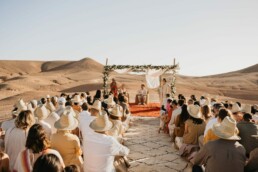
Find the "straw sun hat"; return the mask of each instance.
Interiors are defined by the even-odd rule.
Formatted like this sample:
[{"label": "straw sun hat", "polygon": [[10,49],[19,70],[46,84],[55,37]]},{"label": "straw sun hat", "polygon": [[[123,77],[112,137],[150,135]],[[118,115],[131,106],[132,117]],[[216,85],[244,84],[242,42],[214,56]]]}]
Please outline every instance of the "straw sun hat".
[{"label": "straw sun hat", "polygon": [[116,105],[113,109],[112,107],[112,112],[111,110],[110,115],[114,116],[115,117],[122,117],[123,115],[122,111],[122,107],[120,105]]},{"label": "straw sun hat", "polygon": [[75,103],[80,103],[82,101],[80,95],[75,95],[73,99],[71,100]]},{"label": "straw sun hat", "polygon": [[78,121],[79,120],[75,119],[75,113],[71,107],[66,107],[66,108],[62,114],[61,115],[59,120],[55,122],[54,126],[56,129],[63,130],[74,130],[78,125]]},{"label": "straw sun hat", "polygon": [[89,124],[90,128],[97,132],[102,132],[110,130],[113,126],[113,124],[109,119],[106,113],[102,113],[104,114],[100,115]]},{"label": "straw sun hat", "polygon": [[187,108],[189,115],[193,117],[194,118],[202,118],[200,111],[200,107],[197,105],[189,105]]},{"label": "straw sun hat", "polygon": [[96,110],[101,111],[101,102],[99,100],[95,100],[94,104],[91,106],[91,109],[95,109]]},{"label": "straw sun hat", "polygon": [[226,116],[228,117],[225,117],[221,123],[214,124],[212,129],[215,135],[219,137],[220,138],[228,140],[240,140],[242,139],[238,136],[237,136],[236,132],[237,128],[236,125],[236,121],[230,117]]},{"label": "straw sun hat", "polygon": [[27,110],[27,107],[24,101],[22,100],[24,99],[22,99],[18,100],[18,102],[14,105],[17,109],[17,110],[12,112],[13,115],[18,116],[19,113],[24,110]]},{"label": "straw sun hat", "polygon": [[251,109],[252,109],[251,105],[245,104],[243,104],[241,110],[241,112],[246,113],[252,114],[251,113]]},{"label": "straw sun hat", "polygon": [[232,108],[231,112],[234,113],[240,112],[241,110],[241,109],[237,103],[234,103],[232,107]]},{"label": "straw sun hat", "polygon": [[34,116],[38,118],[38,120],[43,120],[47,118],[49,113],[48,112],[47,107],[46,109],[45,105],[40,105],[40,106],[36,108],[34,112]]}]

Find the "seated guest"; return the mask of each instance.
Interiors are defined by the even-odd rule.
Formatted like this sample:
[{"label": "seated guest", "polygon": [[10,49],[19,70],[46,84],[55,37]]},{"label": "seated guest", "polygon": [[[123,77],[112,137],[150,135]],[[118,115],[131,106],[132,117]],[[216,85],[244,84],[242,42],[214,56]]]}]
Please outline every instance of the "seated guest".
[{"label": "seated guest", "polygon": [[101,90],[97,90],[96,93],[93,98],[92,104],[95,104],[93,103],[97,100],[102,101],[102,97]]},{"label": "seated guest", "polygon": [[59,152],[63,158],[64,162],[66,166],[73,164],[78,165],[81,169],[82,167],[83,161],[81,156],[82,154],[82,150],[81,150],[79,138],[75,135],[70,132],[75,129],[78,125],[78,122],[76,118],[75,120],[75,113],[71,107],[66,107],[66,109],[63,113],[58,121],[54,125],[57,129],[57,133],[52,135],[51,142],[51,147]]},{"label": "seated guest", "polygon": [[232,110],[231,111],[233,115],[233,118],[237,121],[235,122],[240,122],[242,120],[243,116],[243,114],[241,112],[241,106],[240,108],[239,103],[234,103],[232,107]]},{"label": "seated guest", "polygon": [[188,118],[189,118],[189,114],[187,110],[187,105],[184,104],[182,107],[182,111],[180,115],[178,115],[175,121],[175,125],[174,132],[172,138],[173,142],[174,141],[176,137],[183,137],[185,129],[185,123]]},{"label": "seated guest", "polygon": [[109,118],[110,116],[110,120],[113,124],[113,128],[108,131],[108,135],[112,136],[117,139],[121,144],[122,140],[122,136],[124,132],[124,129],[121,119],[123,115],[122,111],[122,107],[120,105],[116,105],[111,112]]},{"label": "seated guest", "polygon": [[82,111],[80,104],[82,101],[80,95],[75,95],[73,99],[72,100],[73,105],[72,106],[73,110],[79,113]]},{"label": "seated guest", "polygon": [[137,96],[137,100],[139,105],[141,104],[143,104],[141,105],[146,104],[147,100],[147,96],[148,92],[147,89],[146,89],[144,84],[141,84],[141,88],[142,89],[138,90]]},{"label": "seated guest", "polygon": [[250,152],[250,156],[247,163],[245,167],[245,170],[243,171],[248,172],[257,172],[258,170],[258,164],[257,166],[258,158],[258,148],[256,148]]},{"label": "seated guest", "polygon": [[65,109],[66,99],[64,97],[60,97],[58,100],[58,107],[56,111],[55,112],[60,116],[63,112]]},{"label": "seated guest", "polygon": [[33,168],[32,172],[64,172],[64,168],[58,157],[54,154],[43,154],[37,159],[33,167]]},{"label": "seated guest", "polygon": [[128,102],[127,104],[126,102],[125,95],[121,94],[123,95],[119,96],[119,105],[121,105],[123,109],[123,116],[125,116],[129,114],[130,113],[129,108]]},{"label": "seated guest", "polygon": [[191,160],[196,152],[199,148],[199,144],[198,139],[201,135],[203,135],[205,129],[205,125],[206,125],[200,113],[200,107],[196,105],[191,105],[189,106],[188,107],[188,112],[190,116],[189,117],[186,121],[185,124],[185,129],[183,137],[183,144],[180,149],[180,155],[187,158],[189,160]]},{"label": "seated guest", "polygon": [[[87,138],[87,135],[91,133],[92,131],[90,127],[89,126],[89,125],[96,117],[97,116],[99,115],[99,111],[97,110],[93,111],[94,105],[93,106],[91,109],[91,113],[89,112],[87,103],[83,103],[82,106],[83,111],[80,113],[78,121],[79,121],[79,128],[81,133],[82,139],[85,138]],[[94,104],[98,103],[97,102],[96,100]]]},{"label": "seated guest", "polygon": [[206,124],[207,124],[210,119],[211,119],[212,115],[211,114],[211,110],[209,106],[207,105],[205,105],[201,107],[201,111],[200,111],[204,119]]},{"label": "seated guest", "polygon": [[[11,171],[10,170],[9,167],[9,163],[10,159],[9,161],[9,156],[3,151],[2,146],[1,144],[0,152],[0,156],[1,160],[0,163],[0,171],[7,172]],[[0,138],[2,135],[2,131],[0,131]]]},{"label": "seated guest", "polygon": [[10,120],[4,121],[1,125],[1,127],[3,131],[7,131],[10,128],[14,128],[15,126],[15,122],[16,118],[19,114],[21,111],[26,110],[27,110],[27,108],[25,103],[21,98],[14,106],[14,108],[12,112],[12,119]]},{"label": "seated guest", "polygon": [[48,116],[48,112],[49,113],[45,106],[43,105],[41,105],[35,109],[34,115],[37,119],[37,123],[41,125],[42,125],[42,126],[44,129],[48,139],[50,139],[51,135],[52,135],[52,131],[51,126],[49,123],[45,122],[45,120]]},{"label": "seated guest", "polygon": [[[232,117],[232,113],[228,110],[223,108],[222,107],[219,111],[217,118],[217,123],[221,123],[226,116],[231,117]],[[204,141],[203,139],[204,144],[205,144],[210,141],[219,139],[214,133],[211,127],[207,132],[207,133],[204,137]],[[238,133],[237,130],[236,133]]]},{"label": "seated guest", "polygon": [[[236,121],[228,116],[227,115],[222,122],[214,125],[212,129],[216,136],[218,136],[220,139],[210,142],[204,145],[202,149],[197,153],[193,161],[193,165],[205,165],[205,171],[216,172],[243,172],[246,160],[245,152],[245,148],[239,143],[240,137],[237,136],[236,132]],[[196,166],[192,167],[195,168]]]},{"label": "seated guest", "polygon": [[25,145],[29,129],[35,122],[34,116],[33,115],[31,111],[27,110],[23,111],[21,111],[15,121],[15,127],[11,128],[6,131],[5,140],[5,151],[8,155],[10,159],[10,170],[12,171],[17,157],[21,150],[22,151],[25,147]]},{"label": "seated guest", "polygon": [[[64,167],[63,159],[62,158],[60,154],[56,150],[50,149],[50,142],[47,137],[45,133],[44,128],[39,124],[34,124],[29,130],[28,136],[26,142],[26,146],[25,144],[26,149],[21,151],[18,156],[15,163],[14,167],[14,171],[20,172],[24,172],[31,171],[33,166],[33,165],[39,156],[43,154],[50,154],[48,153],[54,154],[58,157],[63,167]],[[27,162],[25,166],[24,162]]]},{"label": "seated guest", "polygon": [[237,125],[237,127],[239,131],[239,135],[241,139],[239,142],[245,147],[247,156],[249,156],[249,153],[253,150],[258,147],[258,140],[255,138],[250,136],[252,135],[256,135],[257,133],[257,127],[252,121],[252,117],[249,113],[245,113],[243,117],[243,121],[239,122]]},{"label": "seated guest", "polygon": [[94,120],[90,123],[90,127],[95,131],[91,136],[85,139],[84,140],[83,145],[83,149],[84,149],[86,153],[84,156],[84,171],[88,172],[115,172],[114,161],[115,156],[125,156],[129,154],[129,149],[119,143],[114,137],[107,135],[107,133],[113,126],[112,122],[109,120],[107,114],[104,114],[99,116]]}]

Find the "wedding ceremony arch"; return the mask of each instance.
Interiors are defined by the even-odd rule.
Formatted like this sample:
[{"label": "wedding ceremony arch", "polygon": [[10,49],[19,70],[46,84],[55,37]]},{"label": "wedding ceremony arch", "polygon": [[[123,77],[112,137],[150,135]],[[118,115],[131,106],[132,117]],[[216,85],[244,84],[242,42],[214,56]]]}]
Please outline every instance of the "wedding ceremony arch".
[{"label": "wedding ceremony arch", "polygon": [[169,74],[171,74],[172,77],[170,85],[171,87],[171,97],[175,97],[174,96],[176,92],[176,74],[179,69],[179,65],[177,62],[177,65],[174,58],[173,65],[163,65],[159,66],[155,65],[108,65],[108,58],[104,67],[103,74],[103,85],[104,95],[108,94],[108,81],[110,73],[110,72],[114,71],[120,73],[120,74],[131,73],[138,73],[138,72],[142,73],[146,75],[147,74],[153,76],[158,77],[166,73]]}]

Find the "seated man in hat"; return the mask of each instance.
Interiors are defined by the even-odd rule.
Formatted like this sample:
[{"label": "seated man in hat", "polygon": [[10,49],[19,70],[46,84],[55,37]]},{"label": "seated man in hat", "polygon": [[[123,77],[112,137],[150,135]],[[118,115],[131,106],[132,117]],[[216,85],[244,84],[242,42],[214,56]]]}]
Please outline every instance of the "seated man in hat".
[{"label": "seated man in hat", "polygon": [[222,123],[218,123],[213,125],[212,129],[215,135],[219,137],[219,139],[214,141],[209,142],[203,146],[201,150],[198,152],[193,160],[193,171],[202,168],[198,165],[205,165],[205,171],[226,171],[243,172],[246,161],[245,148],[237,141],[241,139],[235,132],[237,129],[236,125],[236,121],[230,117],[226,116],[223,120]]},{"label": "seated man in hat", "polygon": [[144,84],[141,84],[141,88],[142,89],[138,90],[138,92],[136,96],[136,104],[138,101],[139,106],[141,104],[146,104],[147,102],[147,96],[148,92],[147,89],[146,89]]},{"label": "seated man in hat", "polygon": [[108,131],[112,129],[113,128],[113,124],[108,118],[107,113],[102,113],[104,114],[100,115],[90,123],[90,128],[95,131],[90,137],[84,139],[83,142],[83,150],[85,151],[84,160],[84,171],[88,171],[101,172],[106,171],[110,172],[114,172],[115,171],[114,162],[115,156],[125,156],[129,154],[129,149],[126,147],[122,145],[113,137],[108,135]]}]

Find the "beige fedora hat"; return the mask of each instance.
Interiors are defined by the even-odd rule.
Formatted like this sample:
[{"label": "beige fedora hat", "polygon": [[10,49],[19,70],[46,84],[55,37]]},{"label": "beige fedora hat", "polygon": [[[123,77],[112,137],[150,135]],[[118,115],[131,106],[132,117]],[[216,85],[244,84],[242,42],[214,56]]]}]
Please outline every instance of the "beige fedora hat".
[{"label": "beige fedora hat", "polygon": [[36,108],[34,112],[34,116],[38,118],[38,120],[43,120],[47,118],[49,114],[47,108],[46,109],[45,105],[40,105],[40,106]]},{"label": "beige fedora hat", "polygon": [[237,103],[234,103],[231,110],[232,113],[236,113],[241,111],[241,109]]},{"label": "beige fedora hat", "polygon": [[252,109],[251,111],[252,108],[251,105],[246,104],[242,104],[241,108],[241,112],[246,113],[252,114],[251,113]]},{"label": "beige fedora hat", "polygon": [[95,100],[95,101],[91,107],[91,109],[95,109],[96,110],[101,111],[101,101],[97,100]]},{"label": "beige fedora hat", "polygon": [[107,104],[111,106],[117,105],[116,104],[114,100],[113,96],[109,96],[107,100]]},{"label": "beige fedora hat", "polygon": [[241,140],[241,139],[236,133],[237,129],[236,125],[236,121],[230,117],[226,116],[228,117],[225,117],[221,123],[214,124],[212,129],[214,133],[214,134],[220,138],[228,140]]},{"label": "beige fedora hat", "polygon": [[12,112],[13,115],[18,116],[21,111],[26,110],[28,109],[24,101],[22,100],[24,99],[19,99],[18,102],[15,103],[14,107],[18,108],[17,109],[17,110]]},{"label": "beige fedora hat", "polygon": [[95,119],[91,122],[89,126],[95,131],[100,132],[102,132],[110,130],[113,126],[113,124],[109,119],[106,113],[102,113],[102,115],[100,115]]},{"label": "beige fedora hat", "polygon": [[53,104],[52,102],[48,102],[46,103],[46,107],[50,112],[50,113],[56,110],[56,109]]},{"label": "beige fedora hat", "polygon": [[75,95],[73,99],[72,98],[72,102],[76,103],[80,103],[82,101],[80,95]]},{"label": "beige fedora hat", "polygon": [[190,115],[191,116],[194,118],[202,118],[202,116],[200,112],[200,107],[197,105],[189,105],[187,108],[188,112]]},{"label": "beige fedora hat", "polygon": [[54,125],[55,128],[61,130],[74,130],[78,125],[78,121],[75,117],[75,114],[71,107],[66,107],[63,113],[61,114],[60,119],[55,122]]},{"label": "beige fedora hat", "polygon": [[123,111],[122,107],[120,105],[116,105],[113,109],[112,107],[112,110],[110,114],[113,116],[118,117],[122,117],[123,115],[122,111]]}]

